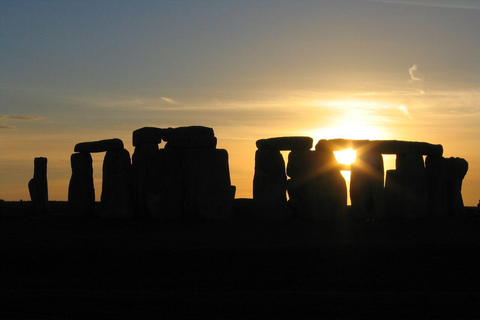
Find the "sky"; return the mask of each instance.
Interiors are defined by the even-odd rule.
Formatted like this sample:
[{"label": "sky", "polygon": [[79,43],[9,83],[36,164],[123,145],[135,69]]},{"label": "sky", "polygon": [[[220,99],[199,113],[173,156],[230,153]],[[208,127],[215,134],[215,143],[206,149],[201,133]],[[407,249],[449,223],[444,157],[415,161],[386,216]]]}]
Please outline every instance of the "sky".
[{"label": "sky", "polygon": [[[475,206],[480,196],[480,1],[381,0],[375,1],[96,1],[16,1],[0,0],[0,198],[8,201],[29,200],[27,183],[33,176],[33,159],[42,156],[48,158],[49,200],[67,200],[70,175],[70,156],[76,143],[113,138],[122,138],[127,150],[133,154],[131,135],[134,130],[147,126],[162,128],[195,125],[212,126],[218,141],[217,147],[228,150],[232,184],[237,186],[236,198],[251,198],[254,169],[255,141],[264,138],[299,135],[312,136],[314,140],[335,138],[408,140],[443,144],[445,157],[462,157],[469,162],[469,170],[462,186],[465,205]],[[103,154],[93,154],[96,197],[100,198]],[[394,169],[394,158],[386,157],[386,166]]]}]

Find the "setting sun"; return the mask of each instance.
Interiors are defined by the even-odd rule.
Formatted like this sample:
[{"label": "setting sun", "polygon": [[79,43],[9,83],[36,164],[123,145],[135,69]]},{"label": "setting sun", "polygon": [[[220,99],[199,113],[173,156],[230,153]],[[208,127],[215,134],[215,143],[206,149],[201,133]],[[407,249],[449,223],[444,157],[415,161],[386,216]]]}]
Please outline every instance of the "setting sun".
[{"label": "setting sun", "polygon": [[347,150],[335,151],[334,153],[338,163],[343,164],[349,165],[353,163],[355,161],[356,157],[356,151],[352,149],[345,149]]}]

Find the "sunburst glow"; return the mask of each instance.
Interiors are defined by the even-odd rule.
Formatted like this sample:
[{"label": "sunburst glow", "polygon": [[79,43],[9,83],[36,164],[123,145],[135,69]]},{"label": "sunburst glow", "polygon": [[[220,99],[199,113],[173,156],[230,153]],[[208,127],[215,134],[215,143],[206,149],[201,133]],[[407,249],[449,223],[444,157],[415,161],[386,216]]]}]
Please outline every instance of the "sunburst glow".
[{"label": "sunburst glow", "polygon": [[340,164],[344,164],[348,165],[353,163],[355,161],[356,157],[356,151],[352,149],[345,149],[347,150],[335,151],[334,153],[337,160]]}]

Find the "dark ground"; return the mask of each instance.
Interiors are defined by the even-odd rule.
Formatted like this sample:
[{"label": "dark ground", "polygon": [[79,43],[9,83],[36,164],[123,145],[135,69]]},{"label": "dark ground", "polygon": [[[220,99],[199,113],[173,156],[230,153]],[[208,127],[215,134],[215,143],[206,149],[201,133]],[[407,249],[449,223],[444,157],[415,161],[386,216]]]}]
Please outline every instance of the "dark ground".
[{"label": "dark ground", "polygon": [[[263,221],[248,219],[221,221],[164,221],[84,219],[65,216],[63,203],[51,203],[49,215],[33,217],[22,213],[17,204],[4,203],[0,220],[1,256],[0,319],[51,319],[100,317],[113,319],[148,318],[256,319],[381,318],[453,318],[476,319],[480,318],[480,219],[474,208],[470,209],[468,215],[455,219],[439,219],[356,222],[347,220],[334,222],[282,221]],[[5,206],[17,210],[15,215],[6,214]]]}]

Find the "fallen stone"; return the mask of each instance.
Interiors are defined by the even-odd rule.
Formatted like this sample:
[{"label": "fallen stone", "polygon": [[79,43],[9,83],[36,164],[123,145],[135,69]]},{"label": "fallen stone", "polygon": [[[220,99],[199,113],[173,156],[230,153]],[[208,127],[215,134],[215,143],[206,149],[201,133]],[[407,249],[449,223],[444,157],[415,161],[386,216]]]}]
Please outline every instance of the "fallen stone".
[{"label": "fallen stone", "polygon": [[163,137],[165,129],[158,128],[154,127],[144,127],[133,131],[132,138],[133,147],[134,146],[138,146],[145,143],[149,144],[153,143],[158,145],[158,144],[162,142]]},{"label": "fallen stone", "polygon": [[351,214],[354,219],[361,219],[365,220],[378,219],[383,217],[385,212],[384,174],[383,158],[381,154],[372,152],[357,152],[357,156],[356,160],[351,167],[350,190],[351,206]]},{"label": "fallen stone", "polygon": [[47,158],[40,157],[34,159],[34,174],[33,179],[29,180],[28,186],[33,207],[34,213],[37,214],[43,214],[47,213],[48,195],[47,170]]},{"label": "fallen stone", "polygon": [[124,146],[122,140],[115,138],[113,139],[102,140],[91,142],[87,142],[79,143],[75,145],[74,152],[90,153],[94,153],[110,151],[117,150],[123,150]]},{"label": "fallen stone", "polygon": [[74,153],[71,157],[71,163],[72,173],[69,185],[68,198],[69,212],[74,216],[81,216],[90,217],[94,215],[95,209],[95,195],[93,175],[92,158],[90,153]]},{"label": "fallen stone", "polygon": [[255,212],[255,217],[261,219],[286,219],[290,212],[287,202],[286,193],[286,182],[285,165],[284,160],[279,150],[267,149],[261,149],[256,151],[255,158],[255,169],[253,183],[253,197]]},{"label": "fallen stone", "polygon": [[102,217],[113,218],[125,218],[132,217],[134,213],[134,202],[133,179],[132,170],[130,160],[130,153],[124,149],[122,150],[113,150],[107,151],[104,159],[101,201],[102,207]]},{"label": "fallen stone", "polygon": [[261,139],[256,141],[256,145],[258,149],[284,150],[310,150],[313,145],[313,139],[309,137],[301,136],[297,137],[280,137],[265,139]]}]

